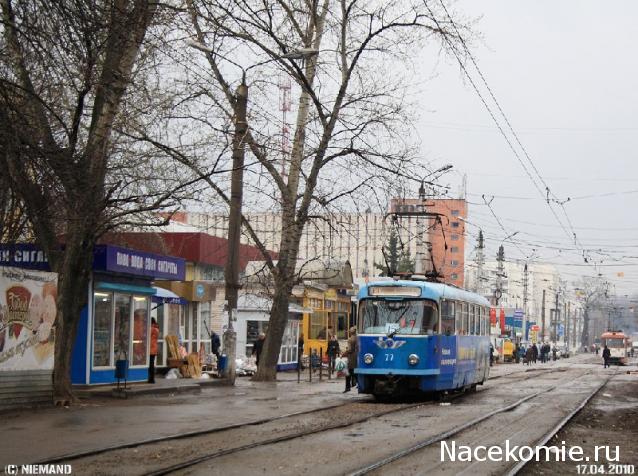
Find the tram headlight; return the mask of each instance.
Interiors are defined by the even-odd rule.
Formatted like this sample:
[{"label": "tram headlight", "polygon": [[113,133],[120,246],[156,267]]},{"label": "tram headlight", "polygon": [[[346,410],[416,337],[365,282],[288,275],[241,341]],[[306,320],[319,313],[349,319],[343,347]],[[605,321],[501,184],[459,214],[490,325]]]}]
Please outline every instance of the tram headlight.
[{"label": "tram headlight", "polygon": [[419,359],[418,355],[414,354],[410,354],[408,358],[408,363],[413,366],[418,364],[420,359]]},{"label": "tram headlight", "polygon": [[368,365],[372,363],[374,359],[373,355],[369,353],[366,353],[363,359],[365,364],[369,364]]}]

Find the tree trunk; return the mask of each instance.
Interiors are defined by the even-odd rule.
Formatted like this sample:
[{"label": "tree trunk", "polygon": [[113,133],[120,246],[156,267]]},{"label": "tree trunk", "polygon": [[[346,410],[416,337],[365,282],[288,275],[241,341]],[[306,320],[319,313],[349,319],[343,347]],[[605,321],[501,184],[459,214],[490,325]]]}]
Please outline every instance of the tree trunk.
[{"label": "tree trunk", "polygon": [[82,308],[87,304],[87,296],[89,280],[92,267],[93,247],[85,247],[82,240],[73,237],[67,241],[63,260],[55,270],[59,274],[58,291],[58,312],[55,328],[55,351],[53,380],[54,400],[55,405],[67,405],[74,400],[71,382],[71,359],[73,346],[75,341]]},{"label": "tree trunk", "polygon": [[287,286],[277,283],[275,290],[267,334],[261,353],[259,366],[253,380],[258,381],[276,381],[277,365],[282,341],[288,318],[288,314],[289,296],[291,289]]}]

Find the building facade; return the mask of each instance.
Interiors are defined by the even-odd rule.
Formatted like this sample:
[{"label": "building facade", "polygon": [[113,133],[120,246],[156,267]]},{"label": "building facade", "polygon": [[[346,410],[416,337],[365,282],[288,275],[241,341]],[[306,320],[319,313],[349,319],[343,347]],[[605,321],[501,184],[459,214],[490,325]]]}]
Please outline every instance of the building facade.
[{"label": "building facade", "polygon": [[[387,243],[392,230],[398,233],[400,245],[414,257],[416,252],[416,239],[419,227],[416,217],[403,217],[397,225],[382,213],[361,213],[331,214],[308,223],[304,229],[299,248],[299,258],[303,260],[317,259],[348,261],[352,267],[353,277],[358,278],[379,276],[384,260],[382,249]],[[437,269],[443,276],[443,281],[463,287],[464,281],[465,230],[463,220],[467,215],[467,205],[465,200],[442,199],[428,200],[424,203],[428,211],[441,214],[440,224],[430,220],[426,225],[429,230],[427,239],[432,245],[432,251]],[[270,213],[245,213],[246,217],[266,247],[277,252],[281,241],[281,214]],[[173,217],[214,236],[226,238],[228,231],[228,216],[193,212],[183,212]],[[390,211],[403,207],[411,208],[422,200],[398,199],[392,201]],[[242,243],[254,244],[245,233],[242,237]]]}]

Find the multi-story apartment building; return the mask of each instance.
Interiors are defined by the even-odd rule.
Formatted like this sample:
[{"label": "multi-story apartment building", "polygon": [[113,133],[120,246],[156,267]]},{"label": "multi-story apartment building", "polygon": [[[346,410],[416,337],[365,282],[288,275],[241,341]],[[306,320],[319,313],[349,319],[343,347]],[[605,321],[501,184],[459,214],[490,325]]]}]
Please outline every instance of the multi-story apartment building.
[{"label": "multi-story apartment building", "polygon": [[[300,246],[300,258],[350,261],[354,278],[377,277],[381,271],[375,264],[381,266],[384,262],[382,249],[387,243],[392,230],[397,232],[400,246],[414,257],[416,252],[416,239],[419,228],[416,217],[402,217],[398,223],[382,214],[369,212],[360,214],[350,213],[327,215],[311,222],[305,227]],[[432,252],[437,270],[443,275],[445,281],[462,287],[464,280],[464,224],[461,219],[466,216],[467,208],[464,200],[439,199],[425,201],[426,210],[441,214],[440,225],[430,219],[425,228],[430,228],[426,240],[432,243]],[[267,249],[277,252],[281,241],[281,217],[278,213],[269,212],[265,213],[244,213]],[[215,236],[226,237],[228,230],[228,216],[193,212],[178,213],[174,218]],[[421,200],[396,200],[391,207],[392,212],[399,204],[410,207],[417,202],[421,204]],[[247,235],[243,234],[242,243],[254,244]]]}]

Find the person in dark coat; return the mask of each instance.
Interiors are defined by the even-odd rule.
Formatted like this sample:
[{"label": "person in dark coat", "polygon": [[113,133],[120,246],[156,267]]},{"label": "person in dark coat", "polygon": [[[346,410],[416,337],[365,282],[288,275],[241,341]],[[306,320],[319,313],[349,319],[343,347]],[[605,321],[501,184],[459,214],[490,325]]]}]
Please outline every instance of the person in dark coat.
[{"label": "person in dark coat", "polygon": [[328,344],[327,348],[327,352],[329,359],[329,372],[331,373],[335,371],[335,365],[337,356],[340,354],[340,349],[338,341],[336,335],[333,334]]},{"label": "person in dark coat", "polygon": [[534,353],[533,346],[529,346],[526,353],[524,361],[529,366],[534,359]]},{"label": "person in dark coat", "polygon": [[297,356],[298,360],[298,365],[300,370],[304,370],[303,362],[304,342],[304,337],[303,333],[300,333],[298,340],[298,352]]},{"label": "person in dark coat", "polygon": [[348,374],[345,378],[346,387],[343,393],[349,392],[352,386],[356,386],[356,380],[354,372],[357,364],[358,352],[358,341],[356,333],[356,327],[352,327],[350,330],[350,336],[348,340],[348,348],[344,354],[347,358],[348,362]]},{"label": "person in dark coat", "polygon": [[212,331],[211,336],[211,351],[217,358],[218,363],[220,358],[220,353],[221,343],[220,336],[214,331]]},{"label": "person in dark coat", "polygon": [[490,344],[490,366],[493,366],[494,360],[494,348],[492,344]]},{"label": "person in dark coat", "polygon": [[259,365],[260,357],[263,348],[263,344],[265,339],[265,335],[264,333],[260,333],[257,341],[255,341],[253,348],[252,355],[256,355],[256,362],[257,366]]},{"label": "person in dark coat", "polygon": [[602,356],[604,360],[604,368],[610,367],[609,361],[611,356],[611,353],[609,348],[605,344],[604,349],[602,355]]},{"label": "person in dark coat", "polygon": [[533,353],[533,361],[534,365],[536,363],[538,358],[539,352],[538,348],[536,344],[534,344],[532,345]]},{"label": "person in dark coat", "polygon": [[515,363],[520,363],[520,347],[518,343],[516,343],[515,346],[514,351],[514,355]]}]

